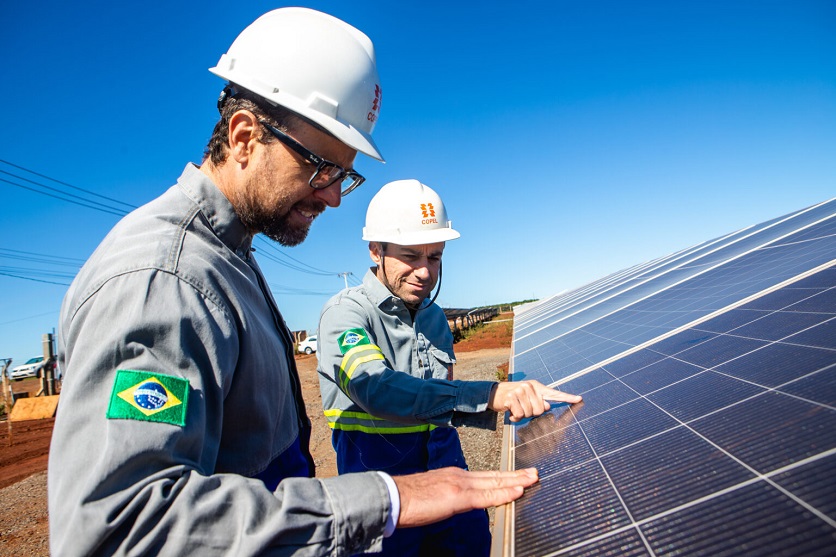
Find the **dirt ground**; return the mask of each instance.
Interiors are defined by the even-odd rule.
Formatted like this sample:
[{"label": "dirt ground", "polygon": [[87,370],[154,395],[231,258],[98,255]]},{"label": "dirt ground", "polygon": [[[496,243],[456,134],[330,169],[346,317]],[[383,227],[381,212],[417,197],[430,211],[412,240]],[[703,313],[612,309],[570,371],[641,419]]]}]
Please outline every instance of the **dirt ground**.
[{"label": "dirt ground", "polygon": [[[12,443],[9,443],[8,421],[0,421],[0,523],[0,554],[9,557],[33,557],[48,556],[48,519],[46,505],[46,473],[49,445],[54,419],[12,422]],[[509,315],[502,315],[493,322],[483,326],[455,346],[457,361],[454,371],[455,379],[474,380],[498,380],[507,369],[510,350],[512,325]],[[297,355],[297,365],[303,385],[303,394],[313,425],[311,449],[317,468],[317,477],[328,477],[336,475],[335,457],[330,442],[330,432],[322,412],[316,368],[316,356]],[[501,437],[501,424],[498,419],[497,431],[485,431],[462,427],[459,431],[466,458],[471,470],[495,470],[499,468]],[[39,387],[35,379],[11,383],[15,392],[32,390],[33,395]]]}]

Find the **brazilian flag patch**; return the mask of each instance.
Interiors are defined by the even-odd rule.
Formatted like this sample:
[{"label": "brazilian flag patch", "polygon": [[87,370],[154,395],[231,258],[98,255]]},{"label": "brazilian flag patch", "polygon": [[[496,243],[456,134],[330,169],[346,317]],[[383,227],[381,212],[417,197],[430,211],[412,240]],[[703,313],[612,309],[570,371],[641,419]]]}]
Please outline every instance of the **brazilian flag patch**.
[{"label": "brazilian flag patch", "polygon": [[366,345],[371,344],[368,335],[364,329],[360,328],[352,328],[347,330],[338,337],[338,344],[342,354],[344,354],[353,348],[360,345]]},{"label": "brazilian flag patch", "polygon": [[166,423],[183,427],[185,423],[189,389],[188,379],[157,373],[129,370],[118,370],[106,415],[107,419],[126,419]]}]

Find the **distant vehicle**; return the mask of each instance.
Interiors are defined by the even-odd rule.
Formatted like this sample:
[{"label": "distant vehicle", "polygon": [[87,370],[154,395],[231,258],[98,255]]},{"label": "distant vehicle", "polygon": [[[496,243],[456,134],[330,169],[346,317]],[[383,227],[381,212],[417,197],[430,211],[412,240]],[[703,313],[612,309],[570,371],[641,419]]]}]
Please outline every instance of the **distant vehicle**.
[{"label": "distant vehicle", "polygon": [[30,359],[22,365],[13,368],[8,377],[13,380],[20,380],[29,377],[37,377],[44,364],[44,356],[38,356]]},{"label": "distant vehicle", "polygon": [[307,337],[304,341],[300,342],[297,349],[299,353],[304,353],[309,355],[316,352],[317,340],[317,335]]}]

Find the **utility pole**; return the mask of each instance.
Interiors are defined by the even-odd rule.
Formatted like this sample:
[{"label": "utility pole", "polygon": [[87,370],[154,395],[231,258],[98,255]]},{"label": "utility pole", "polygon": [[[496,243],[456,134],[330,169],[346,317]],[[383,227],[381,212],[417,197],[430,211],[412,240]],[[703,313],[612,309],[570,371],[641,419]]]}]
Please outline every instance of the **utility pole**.
[{"label": "utility pole", "polygon": [[42,345],[44,357],[44,363],[40,372],[41,388],[39,392],[36,396],[51,396],[55,394],[54,373],[55,362],[54,343],[54,336],[50,333],[42,335]]},{"label": "utility pole", "polygon": [[2,380],[5,399],[6,411],[6,417],[8,429],[8,446],[12,446],[12,428],[10,416],[11,412],[11,406],[10,393],[11,387],[7,373],[12,361],[11,357],[6,359],[0,359],[0,363],[2,363]]},{"label": "utility pole", "polygon": [[354,274],[351,272],[345,272],[341,273],[338,273],[338,276],[340,276],[344,278],[345,287],[347,290],[348,286],[347,281],[347,276]]}]

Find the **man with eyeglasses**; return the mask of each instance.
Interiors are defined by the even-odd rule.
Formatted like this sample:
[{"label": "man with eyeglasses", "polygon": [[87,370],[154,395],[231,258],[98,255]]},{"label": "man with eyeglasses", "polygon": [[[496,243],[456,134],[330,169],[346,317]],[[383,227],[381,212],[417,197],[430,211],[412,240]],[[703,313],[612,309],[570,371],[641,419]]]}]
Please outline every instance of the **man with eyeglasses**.
[{"label": "man with eyeglasses", "polygon": [[64,297],[59,326],[59,361],[65,377],[51,445],[48,479],[51,554],[56,555],[246,555],[271,554],[342,555],[377,549],[394,528],[426,525],[464,511],[512,501],[537,479],[533,469],[508,473],[469,473],[453,468],[399,477],[373,472],[317,480],[308,446],[310,431],[292,352],[292,339],[252,253],[252,236],[261,232],[286,246],[303,242],[313,220],[363,181],[353,168],[356,151],[383,160],[370,136],[380,108],[380,91],[372,44],[360,31],[330,16],[300,7],[270,11],[244,30],[212,71],[229,82],[219,101],[220,116],[200,165],[187,165],[176,185],[117,224],[89,259]]}]

